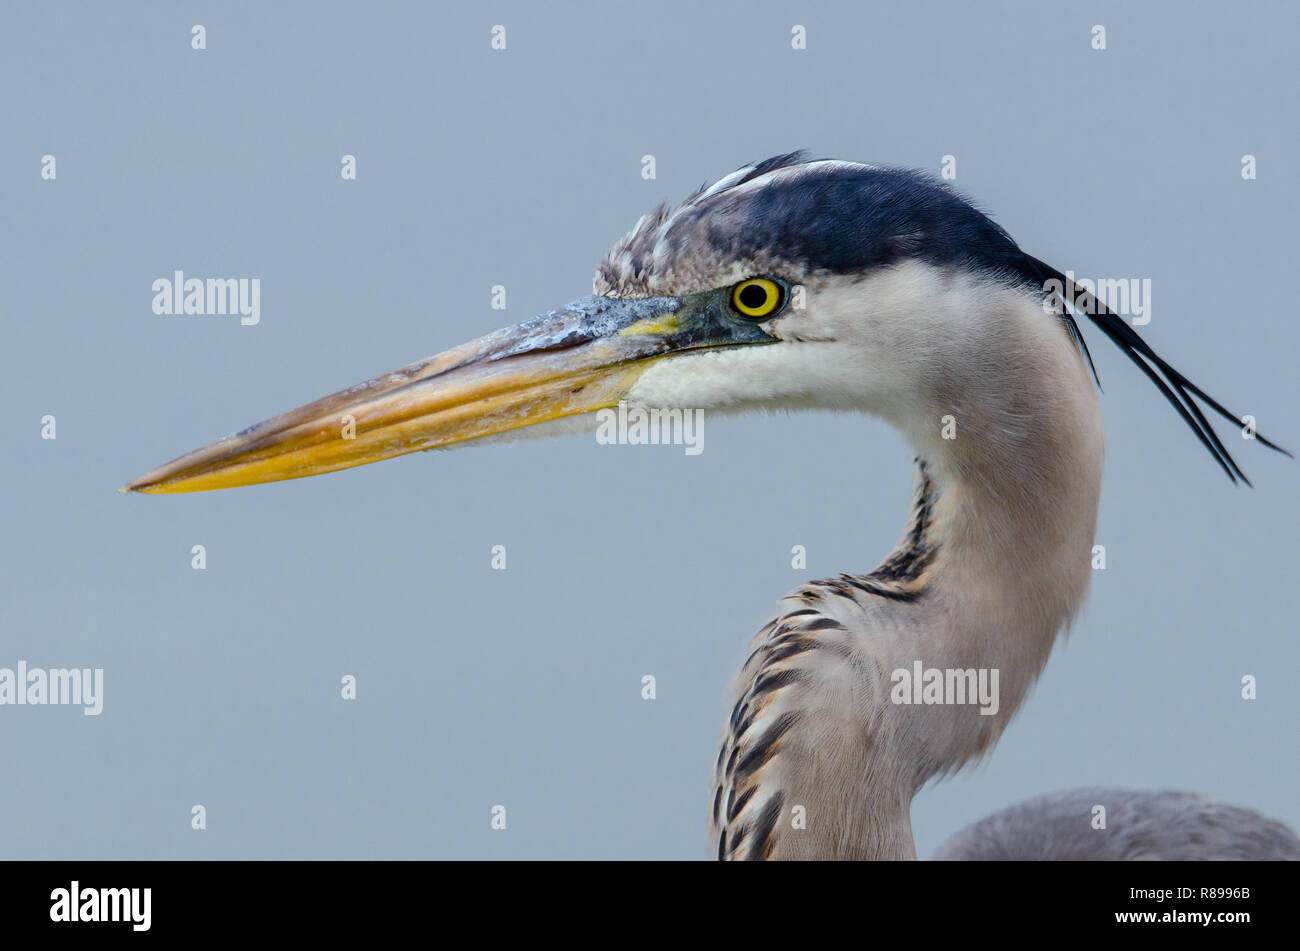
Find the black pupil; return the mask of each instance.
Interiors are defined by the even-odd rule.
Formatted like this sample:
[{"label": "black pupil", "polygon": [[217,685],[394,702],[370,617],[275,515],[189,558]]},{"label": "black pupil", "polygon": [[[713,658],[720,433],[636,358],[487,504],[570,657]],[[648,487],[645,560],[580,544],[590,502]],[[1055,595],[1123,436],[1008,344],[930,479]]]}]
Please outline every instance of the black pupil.
[{"label": "black pupil", "polygon": [[762,286],[755,284],[751,284],[741,289],[739,296],[739,300],[742,305],[752,310],[762,309],[768,302],[768,291]]}]

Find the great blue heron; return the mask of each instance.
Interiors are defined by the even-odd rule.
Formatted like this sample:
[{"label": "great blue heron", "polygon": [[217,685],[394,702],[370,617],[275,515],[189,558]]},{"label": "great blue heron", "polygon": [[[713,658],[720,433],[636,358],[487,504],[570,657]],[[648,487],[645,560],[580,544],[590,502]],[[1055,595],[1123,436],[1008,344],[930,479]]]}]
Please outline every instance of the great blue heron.
[{"label": "great blue heron", "polygon": [[[794,152],[744,167],[671,209],[662,205],[615,245],[598,270],[592,296],[281,415],[157,468],[125,488],[150,493],[198,491],[308,476],[541,424],[553,431],[592,427],[591,413],[616,405],[736,411],[759,407],[851,409],[876,414],[899,429],[917,452],[916,503],[901,543],[875,571],[809,583],[792,593],[756,636],[732,692],[732,710],[715,764],[710,811],[711,848],[720,858],[915,858],[909,804],[922,786],[991,750],[1075,615],[1088,587],[1102,467],[1103,434],[1091,360],[1075,317],[1085,315],[1149,377],[1232,480],[1245,477],[1201,409],[1238,419],[1156,354],[1127,323],[1055,269],[1022,251],[1005,231],[946,186],[918,172],[807,158]],[[940,857],[1300,857],[1300,842],[1288,829],[1250,812],[1179,795],[1086,790],[1033,801],[974,825],[941,852]],[[977,671],[997,673],[998,704],[980,708],[949,695],[910,704],[894,675],[914,670],[932,686],[931,669],[959,688]],[[1112,816],[1104,833],[1090,821],[1095,804]]]}]

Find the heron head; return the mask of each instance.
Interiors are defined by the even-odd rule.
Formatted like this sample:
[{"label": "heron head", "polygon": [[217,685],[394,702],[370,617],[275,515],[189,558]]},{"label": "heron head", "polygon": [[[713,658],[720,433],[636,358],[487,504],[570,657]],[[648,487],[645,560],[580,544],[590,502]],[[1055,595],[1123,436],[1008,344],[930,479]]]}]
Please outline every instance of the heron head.
[{"label": "heron head", "polygon": [[[630,406],[733,411],[757,407],[863,409],[884,416],[912,435],[923,425],[933,430],[935,400],[962,390],[962,375],[975,374],[970,386],[984,387],[985,349],[1024,349],[993,326],[1010,298],[1025,304],[1043,299],[1043,280],[1056,272],[1022,252],[1007,233],[944,184],[919,172],[834,161],[811,161],[795,152],[739,169],[671,209],[661,206],[616,243],[597,271],[592,296],[284,413],[150,471],[123,490],[160,493],[199,491],[309,476],[539,426],[579,428],[596,412],[626,401]],[[1082,342],[1068,313],[1061,321],[1040,312],[1031,332]]]}]

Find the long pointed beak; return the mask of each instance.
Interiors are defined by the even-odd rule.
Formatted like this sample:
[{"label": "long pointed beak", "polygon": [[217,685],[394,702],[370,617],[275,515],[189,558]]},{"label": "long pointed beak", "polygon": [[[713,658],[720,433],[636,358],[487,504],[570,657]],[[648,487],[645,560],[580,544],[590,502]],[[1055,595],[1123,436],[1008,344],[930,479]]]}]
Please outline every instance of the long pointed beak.
[{"label": "long pointed beak", "polygon": [[626,299],[590,297],[282,414],[151,470],[121,490],[150,493],[196,492],[311,476],[465,441],[617,405],[648,366],[658,359],[689,351],[776,342],[754,324],[729,315],[710,294],[691,297]]}]

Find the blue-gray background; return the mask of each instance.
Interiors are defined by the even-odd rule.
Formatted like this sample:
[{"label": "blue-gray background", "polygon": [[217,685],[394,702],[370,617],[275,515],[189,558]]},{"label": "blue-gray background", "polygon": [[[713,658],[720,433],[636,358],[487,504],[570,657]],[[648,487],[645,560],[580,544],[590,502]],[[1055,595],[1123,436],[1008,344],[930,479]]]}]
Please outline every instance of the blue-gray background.
[{"label": "blue-gray background", "polygon": [[[601,447],[581,437],[420,455],[323,478],[191,497],[125,497],[115,489],[147,468],[267,416],[585,294],[600,256],[646,209],[757,158],[804,146],[823,156],[931,168],[955,154],[958,182],[1035,254],[1083,276],[1151,278],[1153,320],[1143,333],[1193,378],[1286,444],[1300,444],[1293,286],[1297,200],[1294,41],[1300,17],[1284,3],[1241,6],[749,3],[429,6],[279,4],[7,5],[0,26],[0,373],[4,404],[1,664],[104,667],[106,707],[97,719],[60,707],[0,707],[0,855],[15,857],[703,857],[707,783],[729,680],[776,599],[804,579],[872,567],[898,537],[910,492],[910,454],[893,432],[870,418],[770,415],[708,425],[702,456],[667,447]],[[1036,792],[1094,783],[1187,789],[1243,804],[1299,825],[1296,465],[1227,433],[1257,488],[1234,490],[1147,381],[1094,333],[1109,441],[1099,532],[1109,557],[1077,626],[989,763],[921,793],[912,813],[922,856],[967,821]],[[262,322],[154,316],[150,283],[178,268],[193,276],[262,278]],[[1259,676],[1259,700],[1239,699],[1241,675]],[[1259,180],[1240,179],[1242,154],[1258,156]],[[489,549],[507,545],[509,570],[490,570]],[[339,699],[343,674],[359,678],[359,700]],[[492,284],[508,287],[508,311],[489,308]],[[493,24],[507,26],[508,51],[488,48]],[[357,155],[359,179],[340,179],[341,155]],[[790,50],[791,25],[807,26],[808,50]],[[207,806],[208,830],[190,830],[192,804]],[[1109,50],[1090,50],[1092,25],[1107,27]],[[808,546],[808,570],[790,569],[793,544]],[[508,831],[491,830],[489,810],[507,805]],[[639,698],[644,673],[658,677],[658,700]],[[207,571],[190,570],[192,545],[207,546]],[[57,416],[57,441],[39,438],[42,415]],[[640,157],[657,156],[658,180],[642,181]],[[194,23],[207,27],[207,51],[189,47]],[[39,177],[45,153],[57,156],[57,181]]]}]

